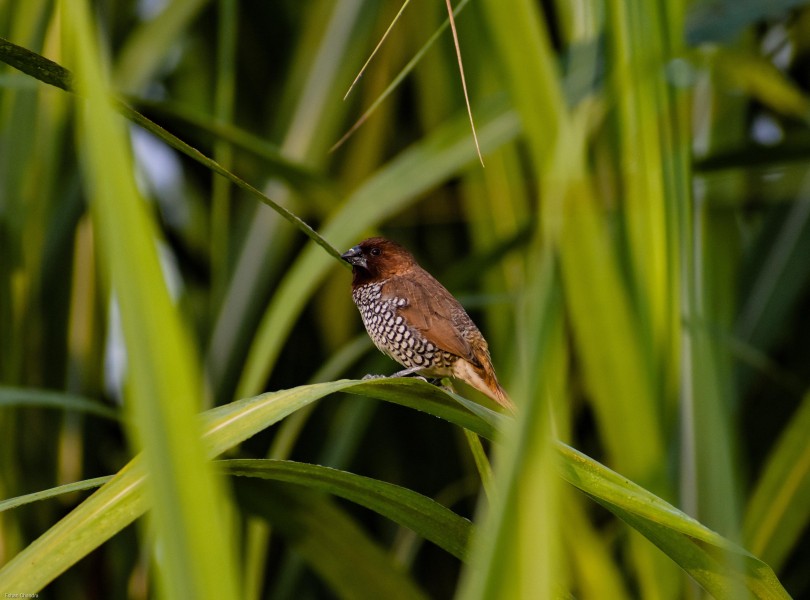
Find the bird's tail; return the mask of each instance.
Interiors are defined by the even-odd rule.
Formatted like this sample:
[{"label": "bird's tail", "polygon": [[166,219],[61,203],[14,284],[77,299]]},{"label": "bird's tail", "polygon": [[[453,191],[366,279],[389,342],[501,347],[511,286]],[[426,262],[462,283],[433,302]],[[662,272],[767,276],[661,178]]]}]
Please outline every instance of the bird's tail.
[{"label": "bird's tail", "polygon": [[492,395],[488,394],[494,400],[512,413],[516,413],[516,406],[511,400],[507,393],[497,380],[496,378],[492,383]]},{"label": "bird's tail", "polygon": [[514,414],[516,411],[516,407],[498,381],[488,356],[484,356],[479,359],[482,366],[475,365],[463,359],[457,360],[453,367],[454,376],[464,381],[496,402]]}]

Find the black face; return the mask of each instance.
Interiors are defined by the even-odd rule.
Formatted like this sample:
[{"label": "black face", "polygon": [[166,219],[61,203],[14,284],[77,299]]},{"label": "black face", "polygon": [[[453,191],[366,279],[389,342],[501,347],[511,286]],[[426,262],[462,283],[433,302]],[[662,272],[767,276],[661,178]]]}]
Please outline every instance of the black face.
[{"label": "black face", "polygon": [[368,269],[368,264],[367,259],[363,250],[360,245],[355,245],[340,256],[355,268]]},{"label": "black face", "polygon": [[353,266],[354,279],[355,283],[372,280],[376,278],[387,277],[406,269],[413,264],[413,258],[402,246],[383,238],[369,238],[342,254],[342,258]]},{"label": "black face", "polygon": [[[352,265],[367,270],[374,270],[374,266],[379,266],[389,258],[392,258],[396,247],[394,243],[381,238],[370,238],[351,248],[346,253],[342,254],[342,258]],[[385,251],[388,246],[388,252]]]}]

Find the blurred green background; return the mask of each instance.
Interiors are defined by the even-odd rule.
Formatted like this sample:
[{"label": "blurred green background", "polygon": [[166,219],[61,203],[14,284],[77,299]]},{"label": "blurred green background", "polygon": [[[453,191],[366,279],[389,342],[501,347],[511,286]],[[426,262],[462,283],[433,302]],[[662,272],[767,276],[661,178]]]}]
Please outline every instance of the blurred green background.
[{"label": "blurred green background", "polygon": [[[58,598],[238,597],[243,598],[595,598],[808,597],[810,593],[810,342],[810,6],[797,0],[579,0],[572,1],[484,0],[460,3],[455,22],[484,167],[477,160],[444,1],[411,1],[346,101],[343,96],[402,6],[378,0],[273,1],[121,0],[84,1],[0,0],[0,37],[69,68],[82,99],[4,64],[0,65],[0,501],[0,590]],[[267,203],[281,205],[315,229],[339,253],[372,234],[402,242],[468,309],[489,340],[496,370],[521,411],[484,448],[493,460],[492,482],[479,440],[457,424],[423,414],[449,399],[422,386],[394,386],[394,403],[313,385],[397,368],[372,347],[350,298],[350,271]],[[565,442],[690,515],[727,541],[702,554],[672,532],[693,527],[689,519],[636,521],[616,507],[636,492],[620,481],[603,497],[565,485],[555,470],[554,438]],[[323,464],[371,479],[351,482],[366,492],[388,483],[408,488],[381,505],[409,507],[408,489],[452,509],[452,516],[414,500],[417,535],[399,518],[314,492],[329,481],[326,471],[309,476],[298,463]],[[300,479],[288,484],[222,474],[204,459],[227,451],[226,458],[287,458]],[[171,146],[166,133],[125,122],[107,103],[107,91],[263,193],[269,201]],[[117,473],[90,503],[76,490],[12,508],[24,495]],[[280,389],[263,418],[233,401]],[[421,539],[441,533],[456,523],[459,552]],[[339,148],[329,150],[371,106],[376,109]],[[206,410],[207,435],[201,443],[197,413]],[[149,522],[125,526],[152,505]],[[662,508],[647,497],[634,510]],[[236,434],[236,415],[253,428]],[[132,483],[148,472],[146,492]],[[2,62],[18,65],[3,45]]]}]

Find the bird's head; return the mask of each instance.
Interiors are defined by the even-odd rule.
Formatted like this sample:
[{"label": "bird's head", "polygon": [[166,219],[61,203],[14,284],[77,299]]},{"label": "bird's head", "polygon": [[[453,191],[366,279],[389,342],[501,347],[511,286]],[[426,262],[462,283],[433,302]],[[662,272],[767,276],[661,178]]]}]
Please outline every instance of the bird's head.
[{"label": "bird's head", "polygon": [[379,237],[374,237],[363,241],[342,254],[342,258],[352,265],[355,283],[361,283],[384,279],[407,272],[416,265],[415,259],[407,250],[395,242]]}]

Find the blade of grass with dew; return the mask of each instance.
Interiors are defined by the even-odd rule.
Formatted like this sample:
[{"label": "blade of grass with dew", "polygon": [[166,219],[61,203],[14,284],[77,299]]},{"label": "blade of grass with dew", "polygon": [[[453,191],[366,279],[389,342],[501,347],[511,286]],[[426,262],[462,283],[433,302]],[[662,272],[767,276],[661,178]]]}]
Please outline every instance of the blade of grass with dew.
[{"label": "blade of grass with dew", "polygon": [[[449,177],[467,164],[475,155],[464,126],[457,117],[434,132],[427,138],[404,151],[352,193],[344,205],[333,214],[323,228],[322,236],[338,247],[350,247],[365,230],[413,203],[421,192]],[[237,391],[237,396],[247,396],[260,390],[268,375],[272,370],[289,332],[307,300],[332,264],[328,257],[310,245],[302,253],[281,282],[260,324],[245,364]],[[482,107],[481,143],[484,149],[495,148],[515,137],[519,127],[514,114],[497,101]]]},{"label": "blade of grass with dew", "polygon": [[66,570],[143,514],[148,505],[143,489],[144,473],[141,460],[131,462],[115,475],[113,479],[50,528],[5,564],[0,571],[0,593],[12,593],[16,590],[25,589],[35,593],[42,589]]},{"label": "blade of grass with dew", "polygon": [[131,445],[142,448],[144,468],[149,475],[149,491],[157,543],[165,546],[165,554],[158,571],[168,598],[234,598],[238,596],[233,542],[222,516],[225,493],[205,457],[196,410],[200,395],[200,377],[190,341],[169,298],[157,255],[155,228],[136,189],[123,126],[110,103],[93,36],[89,11],[82,0],[73,0],[64,12],[66,30],[75,56],[77,81],[83,98],[76,103],[80,145],[85,157],[85,175],[90,188],[91,208],[100,258],[110,273],[111,285],[120,306],[130,376],[128,382],[127,406],[132,416]]}]

